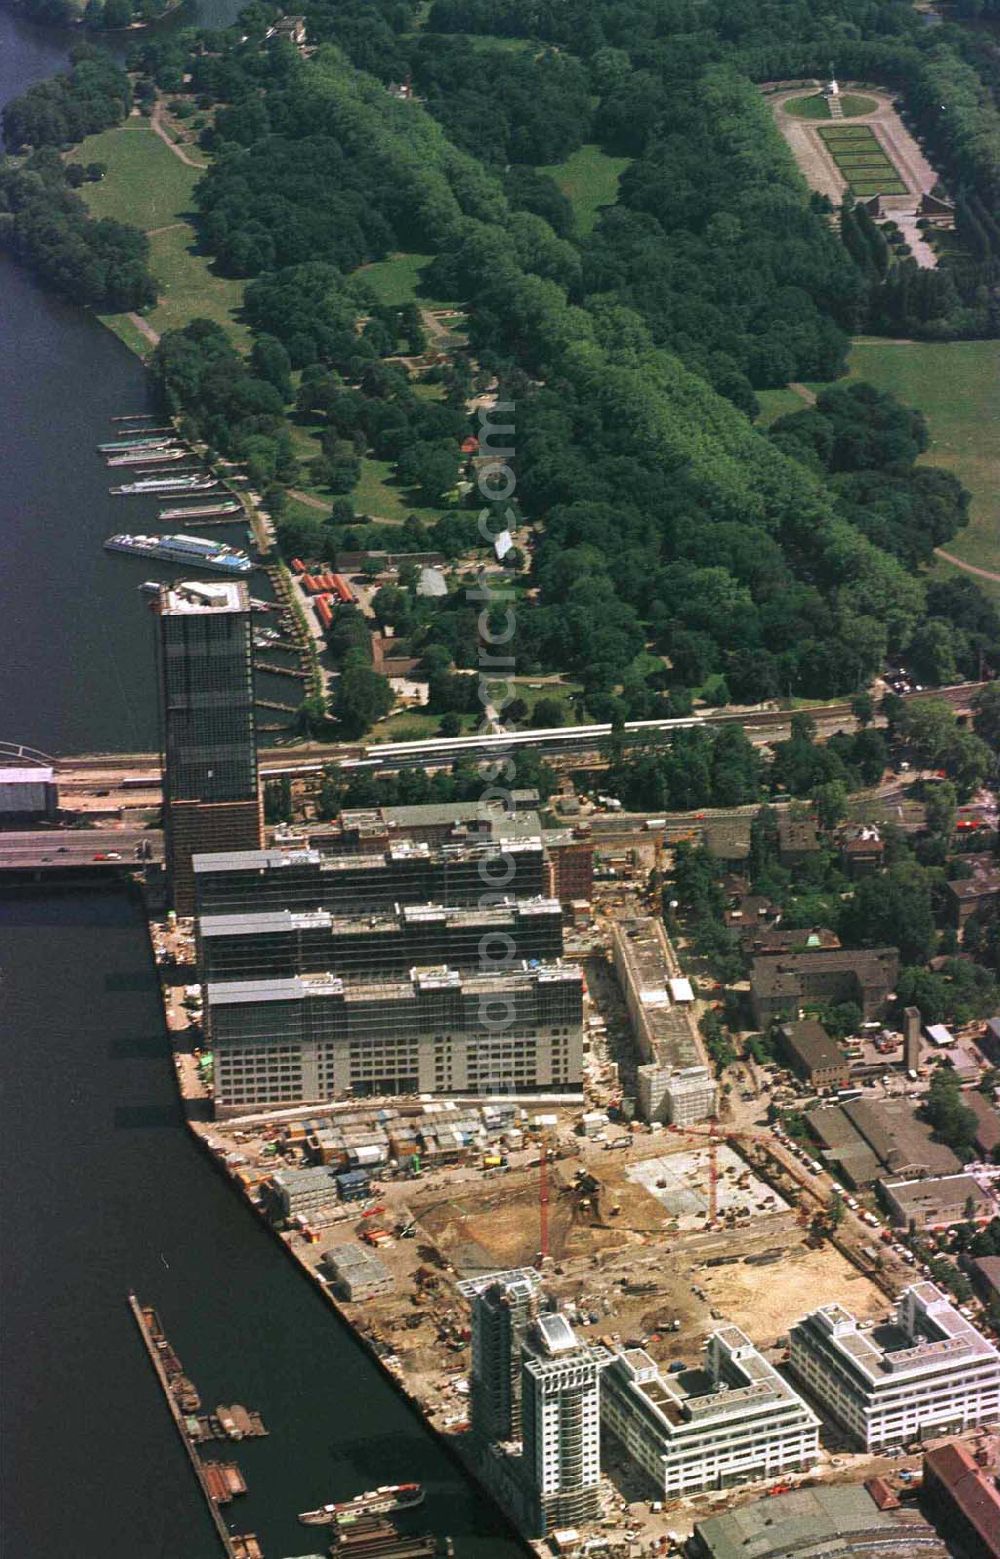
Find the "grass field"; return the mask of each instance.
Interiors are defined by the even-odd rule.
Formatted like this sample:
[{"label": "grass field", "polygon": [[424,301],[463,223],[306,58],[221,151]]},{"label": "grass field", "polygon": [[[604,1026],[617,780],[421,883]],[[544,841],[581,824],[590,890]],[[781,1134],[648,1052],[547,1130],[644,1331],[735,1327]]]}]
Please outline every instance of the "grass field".
[{"label": "grass field", "polygon": [[[893,393],[906,403],[920,408],[927,417],[932,443],[922,460],[953,470],[972,494],[969,525],[946,546],[946,550],[974,565],[1000,574],[1000,341],[937,343],[889,343],[872,338],[853,345],[848,373]],[[1000,585],[979,578],[977,582],[995,598],[1000,599]],[[954,574],[955,570],[941,559],[934,572]]]},{"label": "grass field", "polygon": [[551,176],[573,204],[578,228],[581,234],[588,234],[595,226],[601,207],[615,203],[617,198],[619,178],[629,165],[630,159],[610,156],[593,144],[585,144],[561,164],[542,167],[538,171]]},{"label": "grass field", "polygon": [[363,266],[356,274],[370,286],[379,302],[386,305],[399,305],[415,301],[434,308],[454,307],[455,299],[439,299],[423,292],[423,271],[434,257],[429,254],[412,252],[395,254],[386,260]]},{"label": "grass field", "polygon": [[[145,230],[150,240],[150,269],[160,287],[159,303],[146,316],[152,328],[159,333],[181,327],[197,316],[212,319],[227,329],[238,346],[247,347],[250,334],[239,318],[245,283],[214,275],[207,256],[199,254],[193,219],[192,191],[200,173],[184,165],[154,133],[145,119],[131,118],[121,126],[84,140],[72,160],[84,163],[100,161],[108,167],[104,181],[83,185],[80,192],[94,216],[127,222]],[[101,317],[132,349],[146,355],[151,344],[123,314]]]},{"label": "grass field", "polygon": [[865,125],[845,126],[837,124],[821,128],[819,133],[853,194],[863,197],[877,193],[892,194],[906,194],[906,185],[899,177],[898,172],[871,128]]},{"label": "grass field", "polygon": [[[784,111],[795,117],[810,120],[831,120],[828,99],[820,93],[790,100],[784,103]],[[878,106],[876,99],[855,94],[841,94],[840,99],[844,115],[849,117],[873,113]]]},{"label": "grass field", "polygon": [[801,396],[789,388],[783,388],[756,390],[755,394],[760,406],[760,411],[756,420],[756,425],[766,427],[782,416],[805,409],[807,404]]}]

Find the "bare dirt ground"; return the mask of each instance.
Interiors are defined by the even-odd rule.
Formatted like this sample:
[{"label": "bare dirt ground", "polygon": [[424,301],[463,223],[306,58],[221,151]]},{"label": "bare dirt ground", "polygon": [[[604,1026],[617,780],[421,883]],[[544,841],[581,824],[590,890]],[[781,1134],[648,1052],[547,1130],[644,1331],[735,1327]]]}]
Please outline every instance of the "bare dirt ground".
[{"label": "bare dirt ground", "polygon": [[815,1250],[802,1245],[787,1250],[783,1259],[775,1265],[758,1266],[741,1263],[702,1271],[699,1280],[713,1306],[722,1311],[732,1322],[749,1332],[760,1347],[772,1343],[822,1299],[822,1303],[840,1302],[861,1320],[885,1315],[888,1299],[829,1244]]}]

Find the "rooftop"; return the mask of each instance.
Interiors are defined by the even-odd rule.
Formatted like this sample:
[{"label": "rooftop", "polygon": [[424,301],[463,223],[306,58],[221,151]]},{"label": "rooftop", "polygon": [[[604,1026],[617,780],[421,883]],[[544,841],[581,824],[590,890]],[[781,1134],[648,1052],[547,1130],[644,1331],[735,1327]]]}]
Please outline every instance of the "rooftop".
[{"label": "rooftop", "polygon": [[970,1197],[978,1207],[987,1201],[977,1182],[971,1175],[958,1174],[945,1176],[881,1183],[905,1216],[934,1221],[936,1214],[946,1219],[954,1215],[954,1208],[965,1204]]},{"label": "rooftop", "polygon": [[854,972],[861,983],[885,984],[888,991],[892,989],[898,972],[898,949],[885,947],[865,950],[823,948],[788,954],[755,956],[752,964],[751,983],[755,995],[763,997],[790,996],[800,994],[802,977],[814,973],[845,971]]},{"label": "rooftop", "polygon": [[924,1461],[925,1474],[930,1473],[944,1485],[958,1509],[982,1540],[985,1552],[1000,1557],[1000,1496],[994,1482],[978,1465],[965,1446],[958,1442],[951,1442],[927,1452]]},{"label": "rooftop", "polygon": [[826,1347],[838,1356],[851,1375],[860,1376],[869,1390],[906,1376],[921,1377],[934,1370],[951,1370],[962,1359],[998,1357],[993,1345],[962,1316],[935,1285],[923,1281],[905,1290],[898,1301],[895,1321],[862,1331],[855,1317],[838,1302],[822,1306],[796,1325],[824,1338]]},{"label": "rooftop", "polygon": [[54,780],[54,771],[53,767],[31,766],[0,767],[0,784],[12,785],[25,784],[52,784]]},{"label": "rooftop", "polygon": [[880,1511],[868,1492],[859,1485],[808,1488],[764,1499],[695,1523],[701,1551],[715,1559],[811,1559],[818,1554],[825,1559],[844,1559],[858,1553],[861,1544],[867,1559],[893,1559],[913,1553],[924,1559],[947,1559],[948,1551],[922,1519]]},{"label": "rooftop", "polygon": [[231,612],[248,613],[250,609],[249,589],[245,583],[236,581],[210,582],[185,581],[161,586],[159,597],[159,608],[161,615],[205,614],[215,612]]},{"label": "rooftop", "polygon": [[783,1025],[781,1031],[784,1042],[794,1055],[809,1071],[838,1068],[846,1064],[843,1053],[818,1020],[809,1019]]},{"label": "rooftop", "polygon": [[877,1103],[862,1099],[831,1107],[826,1106],[809,1112],[806,1118],[811,1131],[825,1150],[825,1157],[840,1164],[855,1185],[871,1184],[883,1171],[900,1178],[908,1178],[912,1175],[949,1175],[959,1172],[962,1166],[954,1153],[943,1143],[935,1141],[930,1126],[918,1119],[910,1099],[883,1099]]},{"label": "rooftop", "polygon": [[414,998],[422,991],[437,988],[449,988],[477,996],[508,991],[513,987],[554,982],[581,985],[582,979],[580,968],[558,961],[530,966],[523,963],[497,973],[454,970],[445,965],[411,969],[408,977],[370,981],[342,979],[330,972],[265,979],[255,979],[226,982],[209,982],[206,988],[209,1007],[254,1003],[299,1001],[311,998],[338,997],[353,1003]]}]

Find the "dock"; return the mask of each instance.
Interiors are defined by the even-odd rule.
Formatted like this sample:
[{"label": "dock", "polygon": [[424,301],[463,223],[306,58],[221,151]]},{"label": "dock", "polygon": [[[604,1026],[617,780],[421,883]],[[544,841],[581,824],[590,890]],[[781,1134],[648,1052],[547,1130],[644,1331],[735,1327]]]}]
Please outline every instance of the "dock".
[{"label": "dock", "polygon": [[303,680],[308,680],[310,673],[304,670],[279,663],[270,662],[256,657],[253,663],[255,671],[269,673],[274,675],[290,677]]},{"label": "dock", "polygon": [[[238,1468],[232,1467],[235,1477],[229,1477],[231,1464],[203,1463],[196,1451],[170,1372],[177,1366],[173,1380],[184,1379],[179,1361],[163,1335],[155,1309],[141,1306],[134,1293],[129,1292],[128,1303],[178,1433],[207,1505],[214,1526],[227,1559],[264,1559],[258,1540],[254,1534],[231,1534],[220,1513],[219,1504],[231,1499],[236,1492],[246,1492],[246,1485]],[[216,1496],[225,1489],[224,1501]]]},{"label": "dock", "polygon": [[267,709],[283,713],[298,714],[298,706],[275,700],[257,698],[254,701],[256,707]]}]

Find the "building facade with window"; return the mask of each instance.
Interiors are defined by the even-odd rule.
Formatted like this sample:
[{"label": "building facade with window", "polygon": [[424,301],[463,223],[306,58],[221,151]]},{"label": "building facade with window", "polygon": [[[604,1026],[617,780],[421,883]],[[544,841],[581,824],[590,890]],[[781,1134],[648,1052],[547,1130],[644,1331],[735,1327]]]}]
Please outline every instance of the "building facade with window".
[{"label": "building facade with window", "polygon": [[215,1103],[218,1114],[359,1095],[565,1092],[579,1090],[582,1072],[582,979],[579,969],[556,962],[495,973],[464,972],[446,967],[415,968],[401,978],[355,982],[328,972],[282,978],[208,983],[204,1018],[214,1057]]},{"label": "building facade with window", "polygon": [[555,1529],[572,1527],[595,1518],[599,1510],[600,1456],[600,1405],[601,1371],[608,1358],[606,1351],[579,1341],[563,1314],[547,1312],[528,1327],[522,1350],[522,1403],[523,1471],[532,1495],[532,1523],[535,1535],[544,1536]]},{"label": "building facade with window", "polygon": [[254,701],[251,608],[248,588],[243,582],[206,583],[188,582],[162,587],[156,600],[160,704],[163,751],[163,811],[167,870],[173,904],[180,914],[191,914],[194,908],[193,855],[203,850],[259,848],[262,838]]},{"label": "building facade with window", "polygon": [[982,1423],[995,1423],[1000,1415],[1000,1353],[933,1284],[924,1281],[904,1290],[891,1323],[864,1327],[839,1303],[822,1306],[789,1329],[790,1365],[798,1379],[863,1449],[878,1450],[927,1434],[957,1432]]},{"label": "building facade with window", "polygon": [[616,1355],[602,1376],[601,1413],[603,1424],[656,1485],[661,1499],[674,1499],[704,1489],[719,1489],[754,1478],[773,1477],[810,1466],[818,1457],[819,1419],[738,1328],[726,1325],[707,1338],[704,1368],[664,1375],[643,1349],[628,1350]]}]

